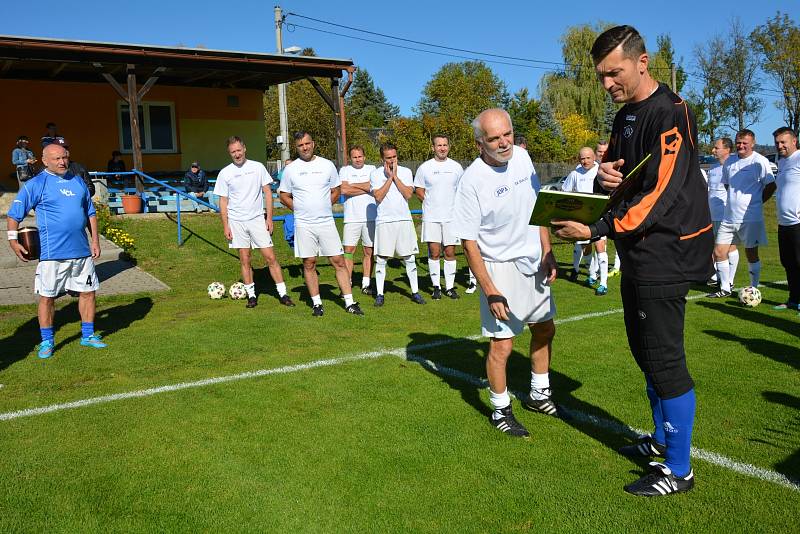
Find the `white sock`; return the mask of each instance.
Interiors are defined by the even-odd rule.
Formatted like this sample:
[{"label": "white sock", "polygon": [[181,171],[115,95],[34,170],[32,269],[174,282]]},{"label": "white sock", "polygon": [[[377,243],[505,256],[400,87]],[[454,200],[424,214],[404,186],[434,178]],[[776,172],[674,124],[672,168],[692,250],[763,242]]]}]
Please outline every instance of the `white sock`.
[{"label": "white sock", "polygon": [[613,269],[615,270],[619,270],[621,266],[620,258],[618,252],[617,254],[615,250],[615,257]]},{"label": "white sock", "polygon": [[550,391],[549,373],[539,374],[532,372],[531,377],[531,396],[536,400],[541,400],[549,397]]},{"label": "white sock", "polygon": [[376,255],[375,262],[375,268],[376,290],[377,295],[383,295],[384,291],[384,285],[386,273],[386,269],[387,263],[386,259]]},{"label": "white sock", "polygon": [[363,275],[361,284],[362,288],[364,288],[369,287],[370,283],[370,277],[364,276]]},{"label": "white sock", "polygon": [[720,285],[720,291],[730,292],[729,264],[727,259],[715,263],[715,268],[717,273],[717,277]]},{"label": "white sock", "polygon": [[507,389],[500,393],[496,393],[490,389],[489,392],[490,402],[494,410],[493,415],[492,413],[493,419],[497,419],[501,417],[499,410],[503,409],[511,404],[511,400]]},{"label": "white sock", "polygon": [[433,287],[440,287],[440,262],[438,259],[434,259],[428,258],[428,266],[431,280]]},{"label": "white sock", "polygon": [[249,284],[245,284],[245,288],[248,296],[248,298],[254,298],[255,296],[255,285],[256,284],[253,283]]},{"label": "white sock", "polygon": [[729,268],[729,272],[730,284],[732,288],[735,284],[735,277],[738,266],[739,260],[739,253],[738,248],[737,250],[729,251],[728,256]]},{"label": "white sock", "polygon": [[753,287],[758,287],[760,281],[761,265],[760,260],[754,263],[748,263],[749,272],[750,278],[750,285]]},{"label": "white sock", "polygon": [[472,285],[477,285],[476,279],[471,269],[468,270],[469,274],[469,284]]},{"label": "white sock", "polygon": [[314,296],[311,296],[312,304],[315,305],[322,305],[321,296],[318,294]]},{"label": "white sock", "polygon": [[590,278],[597,279],[598,263],[597,255],[593,251],[591,259],[589,270],[589,274],[588,272]]},{"label": "white sock", "polygon": [[607,252],[599,252],[598,255],[598,261],[600,273],[600,285],[607,286],[608,270],[608,256]]},{"label": "white sock", "polygon": [[582,245],[575,244],[573,251],[573,271],[578,272],[580,267],[581,261],[583,258],[583,249]]},{"label": "white sock", "polygon": [[445,288],[449,290],[454,287],[456,271],[457,269],[457,260],[444,260],[444,268]]},{"label": "white sock", "polygon": [[343,297],[345,302],[345,306],[348,307],[354,303],[354,299],[353,298],[352,293],[350,294],[343,295]]},{"label": "white sock", "polygon": [[[406,268],[407,276],[409,280],[410,287],[412,294],[419,292],[418,286],[417,269],[416,263],[415,256],[411,255],[403,258]],[[437,262],[437,269],[438,267],[438,260]]]},{"label": "white sock", "polygon": [[287,293],[286,284],[283,282],[279,283],[276,283],[276,289],[279,295],[279,297],[284,297]]}]

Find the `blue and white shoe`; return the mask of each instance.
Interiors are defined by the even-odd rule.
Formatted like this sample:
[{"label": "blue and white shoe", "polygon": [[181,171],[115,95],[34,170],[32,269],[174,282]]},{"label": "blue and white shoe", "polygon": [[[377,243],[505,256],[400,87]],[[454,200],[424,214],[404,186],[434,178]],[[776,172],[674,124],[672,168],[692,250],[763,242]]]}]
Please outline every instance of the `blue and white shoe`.
[{"label": "blue and white shoe", "polygon": [[44,359],[50,358],[54,352],[54,340],[45,340],[41,342],[38,348],[38,352],[37,354],[39,358]]},{"label": "blue and white shoe", "polygon": [[601,285],[596,288],[595,293],[596,296],[603,296],[607,294],[608,290],[606,286],[605,285]]},{"label": "blue and white shoe", "polygon": [[101,336],[95,333],[90,336],[82,338],[80,342],[80,346],[85,346],[93,348],[106,348],[107,344],[101,341]]},{"label": "blue and white shoe", "polygon": [[598,282],[598,280],[592,277],[588,277],[586,280],[586,285],[590,287],[594,287]]}]

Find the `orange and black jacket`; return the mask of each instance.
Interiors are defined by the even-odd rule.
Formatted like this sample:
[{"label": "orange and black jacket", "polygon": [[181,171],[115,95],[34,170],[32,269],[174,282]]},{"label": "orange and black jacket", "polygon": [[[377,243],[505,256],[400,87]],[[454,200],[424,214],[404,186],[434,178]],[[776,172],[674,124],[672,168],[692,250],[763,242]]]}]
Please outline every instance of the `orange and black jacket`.
[{"label": "orange and black jacket", "polygon": [[608,236],[614,240],[621,259],[623,276],[642,282],[705,282],[712,274],[713,233],[707,199],[707,186],[700,169],[697,153],[696,122],[685,101],[662,84],[651,96],[640,102],[623,106],[615,117],[605,161],[624,159],[623,174],[627,175],[649,152],[652,156],[645,169],[623,194],[623,201],[591,226],[592,236]]}]

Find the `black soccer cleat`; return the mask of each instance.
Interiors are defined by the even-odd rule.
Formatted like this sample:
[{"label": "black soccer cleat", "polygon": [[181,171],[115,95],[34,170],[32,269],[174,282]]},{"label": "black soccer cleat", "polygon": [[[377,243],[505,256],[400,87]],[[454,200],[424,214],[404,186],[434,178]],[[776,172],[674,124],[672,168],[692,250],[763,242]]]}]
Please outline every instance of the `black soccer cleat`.
[{"label": "black soccer cleat", "polygon": [[257,306],[257,298],[255,297],[248,297],[247,300],[246,304],[246,308],[253,308]]},{"label": "black soccer cleat", "polygon": [[691,490],[694,486],[694,480],[693,469],[684,477],[675,476],[666,465],[656,462],[650,462],[650,472],[642,477],[638,480],[624,487],[625,491],[633,495],[649,497],[656,496],[662,496],[675,493],[681,493]]},{"label": "black soccer cleat", "polygon": [[359,305],[356,301],[354,303],[346,307],[346,311],[351,314],[363,316],[364,314]]},{"label": "black soccer cleat", "polygon": [[412,302],[422,305],[426,304],[426,302],[424,298],[418,293],[412,293],[411,298]]},{"label": "black soccer cleat", "polygon": [[312,310],[312,316],[317,317],[322,317],[324,314],[324,310],[323,306],[320,304],[318,305],[313,305]]},{"label": "black soccer cleat", "polygon": [[557,406],[551,399],[551,393],[549,389],[541,390],[541,393],[546,395],[546,397],[542,399],[534,399],[530,393],[521,400],[523,407],[529,410],[557,417],[559,416],[559,411]]},{"label": "black soccer cleat", "polygon": [[709,298],[726,298],[731,296],[731,292],[729,291],[719,290],[719,291],[707,294],[706,297]]},{"label": "black soccer cleat", "polygon": [[279,303],[285,306],[290,307],[295,307],[295,304],[289,296],[290,295],[284,295],[279,297]]},{"label": "black soccer cleat", "polygon": [[455,288],[449,288],[451,289],[447,289],[442,293],[446,296],[453,300],[456,300],[460,298]]},{"label": "black soccer cleat", "polygon": [[666,450],[666,446],[658,443],[649,435],[640,436],[639,442],[618,448],[618,452],[622,455],[632,457],[663,457]]},{"label": "black soccer cleat", "polygon": [[374,289],[370,286],[365,286],[367,287],[362,287],[362,294],[370,296],[374,296],[376,294],[375,293]]},{"label": "black soccer cleat", "polygon": [[442,297],[442,292],[440,287],[435,285],[432,291],[431,298],[434,300],[440,300]]},{"label": "black soccer cleat", "polygon": [[375,297],[374,306],[377,307],[381,307],[384,305],[385,299],[384,295],[382,294],[377,294]]},{"label": "black soccer cleat", "polygon": [[579,276],[579,272],[575,270],[571,270],[569,277],[569,279],[571,282],[575,282],[577,281]]},{"label": "black soccer cleat", "polygon": [[530,435],[526,428],[520,423],[515,418],[512,411],[511,404],[499,410],[503,417],[494,418],[494,411],[489,417],[491,424],[504,433],[508,434],[515,437],[519,437],[528,438]]}]

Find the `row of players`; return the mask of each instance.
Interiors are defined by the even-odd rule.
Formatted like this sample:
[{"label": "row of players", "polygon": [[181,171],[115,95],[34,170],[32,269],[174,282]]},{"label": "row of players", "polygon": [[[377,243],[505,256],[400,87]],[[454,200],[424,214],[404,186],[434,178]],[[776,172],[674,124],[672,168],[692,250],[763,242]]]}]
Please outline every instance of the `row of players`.
[{"label": "row of players", "polygon": [[[353,255],[360,241],[364,250],[361,292],[375,297],[374,305],[380,307],[385,303],[384,288],[388,258],[398,256],[404,261],[413,303],[426,304],[419,290],[415,256],[419,253],[417,234],[408,203],[414,193],[423,202],[422,239],[428,245],[428,267],[433,287],[432,299],[460,298],[454,286],[457,267],[455,248],[460,242],[452,228],[453,205],[458,184],[463,172],[461,165],[448,157],[450,146],[448,137],[442,134],[433,137],[434,157],[421,165],[414,177],[411,170],[398,164],[397,148],[389,142],[381,146],[382,168],[365,164],[364,149],[356,145],[349,150],[351,163],[338,172],[331,161],[315,154],[315,143],[310,133],[303,131],[293,135],[298,158],[284,169],[278,191],[281,203],[294,212],[295,228],[294,255],[302,259],[304,279],[311,298],[312,316],[324,315],[316,266],[317,256],[326,256],[335,269],[337,281],[348,313],[363,315],[363,311],[353,297],[351,282],[354,265]],[[219,172],[213,193],[220,197],[220,210],[224,233],[230,248],[238,249],[242,277],[247,293],[247,308],[257,306],[250,251],[255,248],[260,250],[276,286],[280,304],[295,306],[287,292],[280,267],[273,250],[273,205],[270,189],[272,180],[262,163],[246,159],[246,146],[240,137],[228,138],[227,148],[233,162]],[[339,235],[333,217],[332,206],[341,196],[345,195],[343,239]],[[470,271],[469,294],[476,290],[475,280]],[[373,254],[375,266],[375,285],[370,284]],[[443,273],[444,289],[440,286]]]}]

